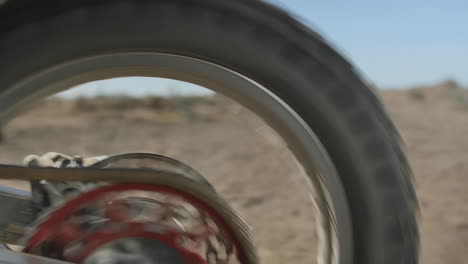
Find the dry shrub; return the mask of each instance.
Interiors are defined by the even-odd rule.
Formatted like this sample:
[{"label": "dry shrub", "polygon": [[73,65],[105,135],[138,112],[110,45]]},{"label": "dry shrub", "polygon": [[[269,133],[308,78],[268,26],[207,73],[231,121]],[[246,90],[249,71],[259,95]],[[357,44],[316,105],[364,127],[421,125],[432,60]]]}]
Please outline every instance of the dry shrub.
[{"label": "dry shrub", "polygon": [[159,119],[164,119],[163,116],[168,115],[172,120],[174,116],[181,117],[188,121],[211,121],[215,120],[225,112],[226,104],[213,97],[191,96],[184,97],[180,96],[174,97],[156,97],[156,96],[140,98],[124,97],[110,97],[103,96],[94,98],[79,98],[72,101],[72,108],[75,113],[88,113],[86,114],[113,116],[125,112],[125,116],[130,116],[134,115],[140,117],[143,112],[146,120],[150,116]]},{"label": "dry shrub", "polygon": [[75,111],[82,112],[91,112],[96,110],[97,108],[96,102],[92,99],[86,98],[77,98],[79,99],[75,99],[74,102],[73,107]]},{"label": "dry shrub", "polygon": [[140,100],[143,107],[152,109],[157,110],[166,110],[171,109],[173,104],[170,100],[171,99],[160,97],[146,97]]},{"label": "dry shrub", "polygon": [[425,96],[424,92],[420,89],[416,88],[409,90],[409,95],[412,100],[416,101],[421,102],[425,101]]}]

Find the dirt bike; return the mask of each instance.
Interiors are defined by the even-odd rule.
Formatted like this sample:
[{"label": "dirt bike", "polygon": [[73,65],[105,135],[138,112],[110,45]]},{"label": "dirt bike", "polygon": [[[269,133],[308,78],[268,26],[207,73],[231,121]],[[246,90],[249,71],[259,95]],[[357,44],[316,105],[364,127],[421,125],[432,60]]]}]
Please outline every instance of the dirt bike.
[{"label": "dirt bike", "polygon": [[[263,1],[245,0],[94,0],[55,1],[51,0],[0,0],[0,120],[5,123],[26,106],[44,97],[85,82],[123,76],[145,76],[171,78],[201,85],[230,97],[257,114],[281,135],[306,172],[316,205],[319,240],[318,263],[363,264],[418,263],[417,201],[412,184],[411,172],[402,149],[400,136],[377,97],[349,62],[345,59],[322,37],[284,11]],[[202,175],[179,161],[157,154],[134,153],[91,159],[53,154],[29,158],[24,166],[0,165],[0,178],[31,181],[31,193],[5,187],[0,188],[0,237],[4,243],[24,246],[22,250],[0,250],[0,263],[60,263],[64,261],[76,263],[228,263],[256,264],[260,262],[251,229],[239,214],[231,207]],[[155,166],[133,167],[124,161],[148,159]]]}]

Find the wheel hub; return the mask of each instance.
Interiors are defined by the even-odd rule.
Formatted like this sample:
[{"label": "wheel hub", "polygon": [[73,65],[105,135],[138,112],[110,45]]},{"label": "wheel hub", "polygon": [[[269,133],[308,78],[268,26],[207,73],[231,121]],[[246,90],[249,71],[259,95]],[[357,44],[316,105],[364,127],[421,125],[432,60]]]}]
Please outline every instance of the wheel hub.
[{"label": "wheel hub", "polygon": [[153,264],[160,263],[177,264],[181,263],[198,264],[227,263],[241,263],[238,250],[239,242],[234,239],[233,233],[213,209],[191,195],[168,187],[151,184],[123,183],[102,186],[79,195],[44,217],[32,235],[27,241],[25,252],[76,263],[95,264],[118,264],[132,263]]},{"label": "wheel hub", "polygon": [[157,240],[139,237],[141,238],[130,238],[118,240],[115,240],[103,246],[94,252],[84,260],[84,263],[89,264],[132,264],[136,263],[147,264],[161,263],[184,264],[184,258],[177,250],[163,242]]}]

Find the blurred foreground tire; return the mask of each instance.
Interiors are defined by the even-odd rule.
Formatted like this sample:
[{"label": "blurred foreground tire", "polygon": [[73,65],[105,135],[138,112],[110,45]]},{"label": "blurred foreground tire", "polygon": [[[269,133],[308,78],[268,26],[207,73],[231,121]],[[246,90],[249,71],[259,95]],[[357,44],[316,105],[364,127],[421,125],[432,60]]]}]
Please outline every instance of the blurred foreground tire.
[{"label": "blurred foreground tire", "polygon": [[9,0],[0,9],[0,56],[2,63],[0,74],[0,96],[11,91],[15,84],[44,69],[90,55],[126,50],[170,53],[198,58],[218,64],[244,75],[259,83],[287,103],[311,128],[325,148],[339,174],[351,213],[353,257],[339,263],[370,264],[417,264],[419,241],[416,217],[417,203],[411,180],[411,172],[401,148],[401,138],[376,96],[348,62],[341,56],[320,36],[286,13],[262,1],[246,0],[140,0],[81,0],[67,1]]}]

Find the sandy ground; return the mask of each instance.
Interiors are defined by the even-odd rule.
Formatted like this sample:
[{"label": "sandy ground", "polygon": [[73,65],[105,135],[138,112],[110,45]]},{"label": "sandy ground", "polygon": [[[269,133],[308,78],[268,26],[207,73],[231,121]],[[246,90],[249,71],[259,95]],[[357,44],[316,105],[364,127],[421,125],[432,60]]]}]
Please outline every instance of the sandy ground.
[{"label": "sandy ground", "polygon": [[[25,155],[54,151],[85,156],[129,152],[154,152],[177,158],[194,167],[207,177],[217,190],[241,212],[252,226],[258,242],[263,263],[310,263],[316,255],[313,213],[313,207],[300,170],[284,144],[266,125],[246,111],[221,99],[211,99],[189,106],[184,102],[168,106],[149,98],[144,101],[98,99],[100,100],[61,101],[53,100],[42,104],[16,118],[4,129],[5,141],[0,144],[0,162],[19,164]],[[448,83],[442,85],[408,91],[386,91],[381,94],[407,145],[407,150],[416,178],[417,191],[421,202],[422,264],[465,263],[468,258],[468,206],[467,180],[468,164],[465,157],[468,152],[468,103],[465,104],[464,92]],[[26,188],[26,183],[7,183]],[[135,108],[135,102],[144,105]]]},{"label": "sandy ground", "polygon": [[467,158],[468,150],[468,106],[466,92],[448,84],[409,91],[397,92],[387,92],[383,94],[384,101],[396,123],[407,145],[407,153],[414,171],[416,180],[416,187],[420,201],[422,215],[421,224],[422,246],[422,264],[455,263],[467,263],[468,259],[467,247],[468,243],[468,162]]}]

